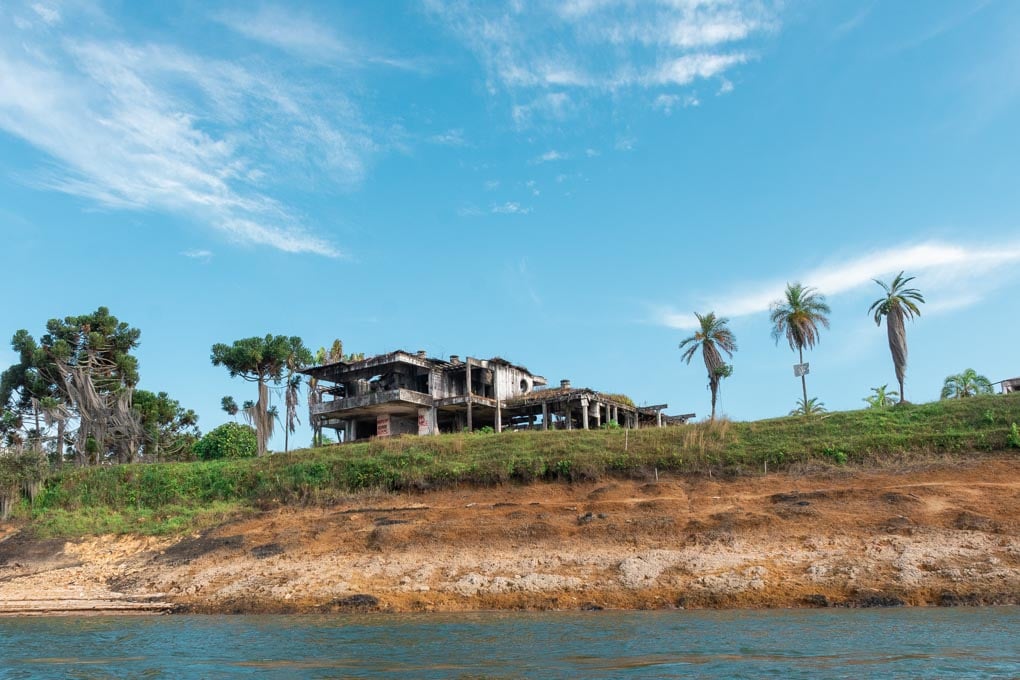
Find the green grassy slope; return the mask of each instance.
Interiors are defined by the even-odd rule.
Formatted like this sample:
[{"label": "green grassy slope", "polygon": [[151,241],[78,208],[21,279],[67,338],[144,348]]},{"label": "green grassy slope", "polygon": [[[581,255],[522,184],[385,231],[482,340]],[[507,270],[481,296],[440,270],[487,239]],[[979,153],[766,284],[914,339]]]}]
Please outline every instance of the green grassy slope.
[{"label": "green grassy slope", "polygon": [[751,422],[701,423],[664,429],[526,432],[408,437],[305,450],[257,459],[194,463],[131,465],[62,470],[51,477],[31,508],[26,501],[17,513],[41,535],[78,535],[92,533],[166,533],[208,525],[234,512],[291,503],[326,503],[365,489],[418,490],[463,484],[488,485],[545,480],[586,480],[608,475],[649,475],[659,472],[737,474],[777,470],[793,465],[868,465],[915,461],[931,456],[968,457],[987,452],[1014,450],[1017,442],[1010,437],[1012,423],[1020,422],[1020,394],[845,412],[810,418],[784,418]]}]

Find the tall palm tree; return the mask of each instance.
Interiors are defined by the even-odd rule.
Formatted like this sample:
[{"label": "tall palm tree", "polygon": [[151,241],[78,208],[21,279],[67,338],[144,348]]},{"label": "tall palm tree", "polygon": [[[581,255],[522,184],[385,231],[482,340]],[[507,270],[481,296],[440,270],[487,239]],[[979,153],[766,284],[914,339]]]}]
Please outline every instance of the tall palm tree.
[{"label": "tall palm tree", "polygon": [[874,302],[869,309],[877,325],[881,325],[882,316],[886,317],[888,340],[899,388],[900,403],[905,402],[904,384],[908,350],[905,331],[905,319],[920,315],[918,304],[923,304],[925,300],[919,290],[906,286],[914,277],[904,277],[902,270],[889,285],[876,279],[875,282],[883,288],[885,295]]},{"label": "tall palm tree", "polygon": [[[773,326],[772,336],[777,345],[781,337],[786,337],[792,350],[798,350],[799,363],[803,364],[803,351],[805,347],[812,348],[819,341],[820,327],[829,328],[829,321],[827,315],[832,312],[825,302],[825,297],[814,288],[804,286],[798,282],[787,284],[783,299],[773,302],[770,307],[770,320]],[[806,387],[806,377],[802,374],[803,405],[809,403]]]},{"label": "tall palm tree", "polygon": [[961,398],[982,394],[991,394],[994,390],[988,378],[982,375],[977,374],[974,369],[968,368],[960,374],[948,376],[945,380],[940,399]]},{"label": "tall palm tree", "polygon": [[700,328],[692,335],[682,341],[678,347],[684,351],[682,358],[688,364],[700,347],[708,376],[708,386],[711,391],[711,421],[715,419],[717,396],[721,379],[732,374],[732,367],[724,362],[720,350],[731,357],[737,349],[735,336],[728,327],[728,319],[716,317],[714,312],[702,315],[695,312]]}]

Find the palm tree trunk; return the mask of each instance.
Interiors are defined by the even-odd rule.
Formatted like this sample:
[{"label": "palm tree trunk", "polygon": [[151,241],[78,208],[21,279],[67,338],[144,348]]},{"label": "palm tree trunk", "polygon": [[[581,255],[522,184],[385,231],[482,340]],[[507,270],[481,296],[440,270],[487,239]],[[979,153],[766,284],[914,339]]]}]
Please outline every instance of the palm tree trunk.
[{"label": "palm tree trunk", "polygon": [[900,398],[900,403],[906,402],[904,389],[905,371],[907,363],[907,344],[905,334],[905,325],[902,311],[895,307],[890,310],[886,320],[889,345],[894,365],[895,372],[899,386]]},{"label": "palm tree trunk", "polygon": [[[802,373],[801,378],[802,382],[803,400],[803,405],[806,415],[808,400],[806,386],[806,377],[804,373]],[[799,363],[803,366],[803,351],[802,347],[798,347],[799,355]]]},{"label": "palm tree trunk", "polygon": [[711,396],[711,412],[710,421],[713,423],[716,415],[717,389],[718,391],[718,380],[712,380],[710,384]]}]

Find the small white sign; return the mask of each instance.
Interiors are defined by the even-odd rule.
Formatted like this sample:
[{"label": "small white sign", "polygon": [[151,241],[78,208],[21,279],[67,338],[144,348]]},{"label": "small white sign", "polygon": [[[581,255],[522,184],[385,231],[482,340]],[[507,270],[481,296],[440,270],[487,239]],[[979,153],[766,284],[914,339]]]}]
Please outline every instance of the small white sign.
[{"label": "small white sign", "polygon": [[802,377],[809,374],[809,363],[804,363],[800,364],[796,364],[793,366],[794,372],[795,377]]}]

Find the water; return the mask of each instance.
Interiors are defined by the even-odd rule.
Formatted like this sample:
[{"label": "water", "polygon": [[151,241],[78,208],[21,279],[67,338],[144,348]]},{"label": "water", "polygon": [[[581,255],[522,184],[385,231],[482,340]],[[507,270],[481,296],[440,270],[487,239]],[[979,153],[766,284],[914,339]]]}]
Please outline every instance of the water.
[{"label": "water", "polygon": [[763,678],[903,678],[1020,677],[1020,607],[949,609],[612,612],[317,616],[229,616],[0,618],[0,678],[383,678],[633,678]]}]

